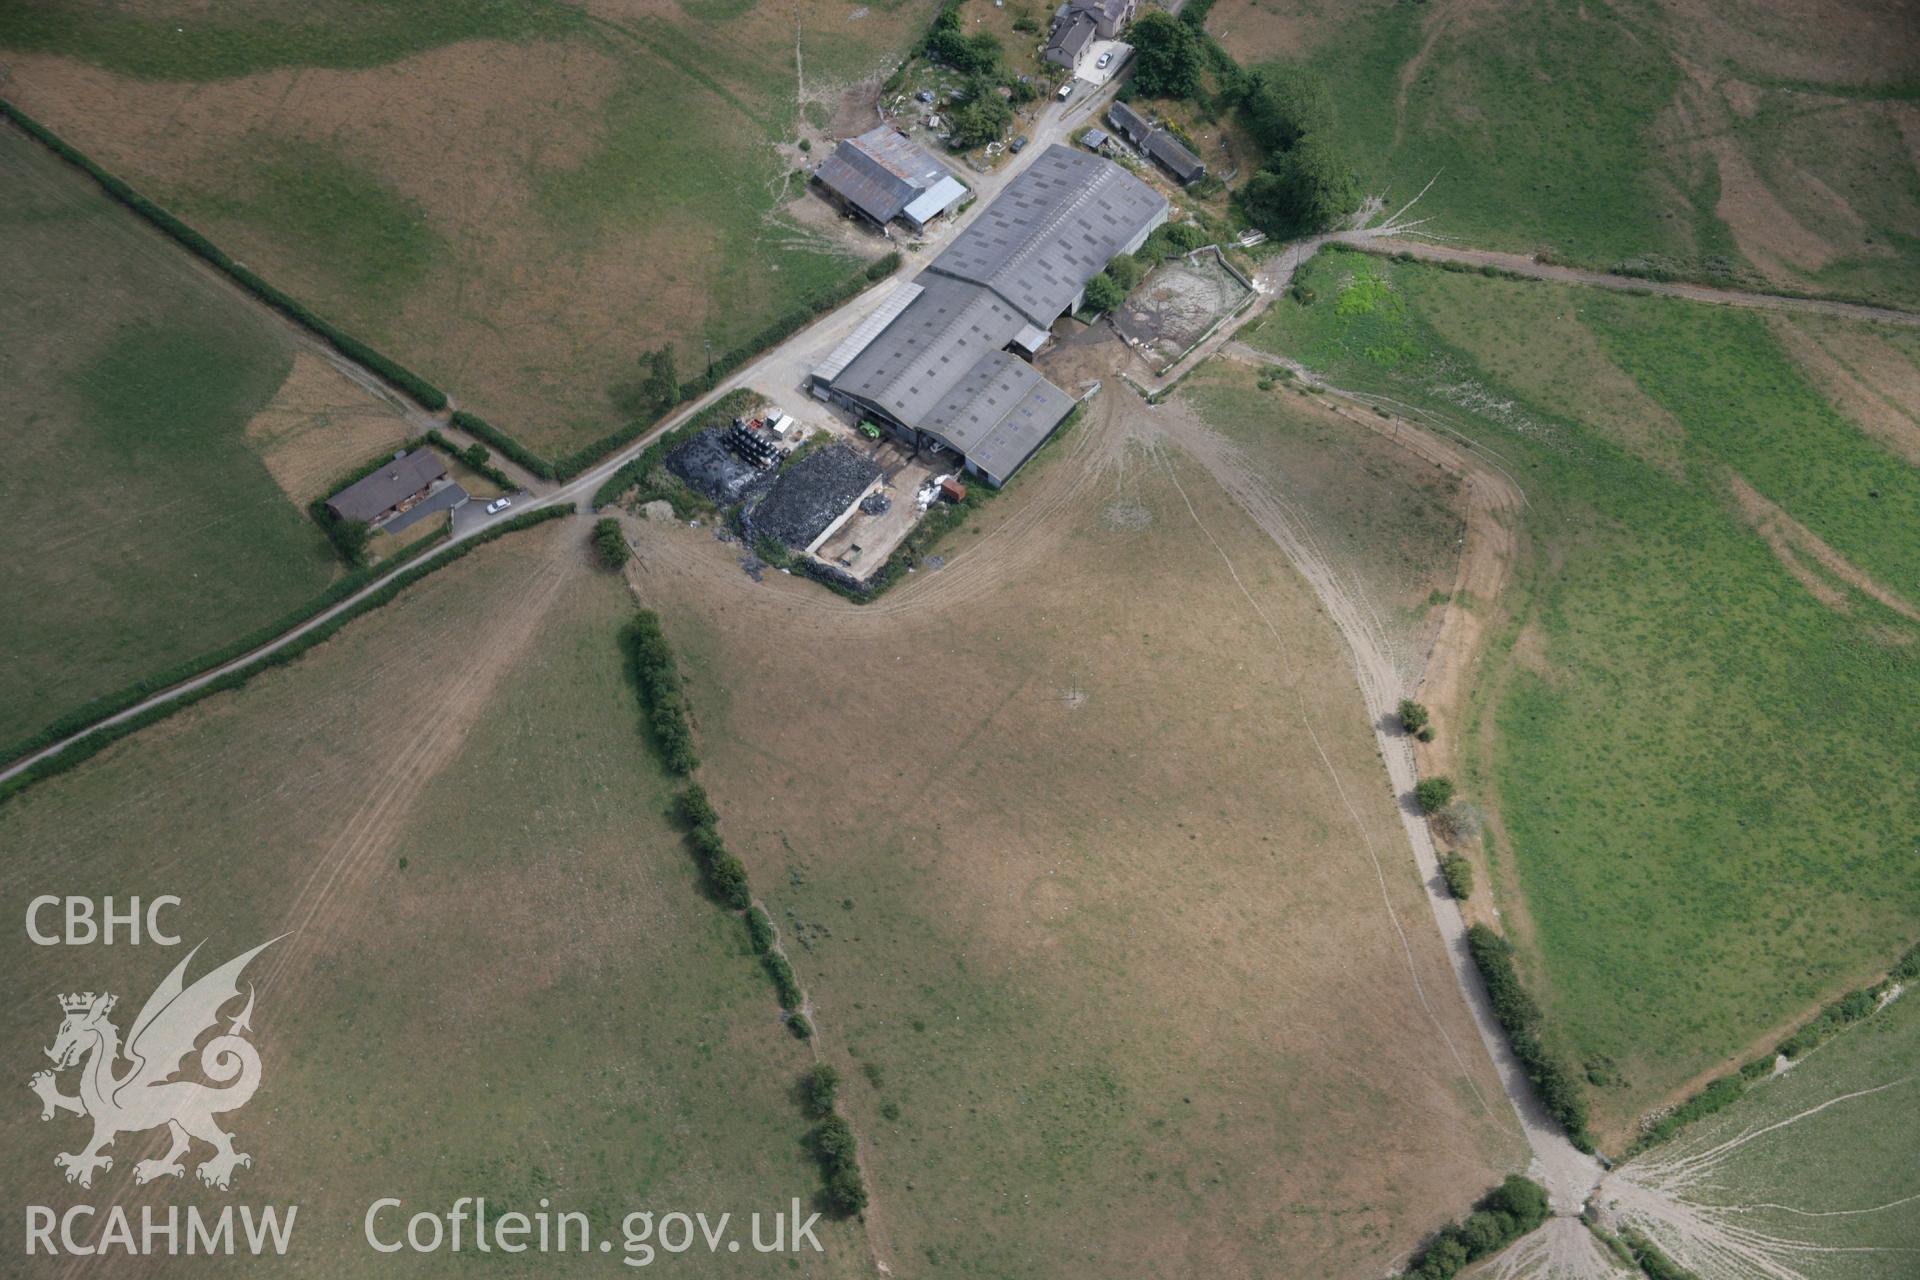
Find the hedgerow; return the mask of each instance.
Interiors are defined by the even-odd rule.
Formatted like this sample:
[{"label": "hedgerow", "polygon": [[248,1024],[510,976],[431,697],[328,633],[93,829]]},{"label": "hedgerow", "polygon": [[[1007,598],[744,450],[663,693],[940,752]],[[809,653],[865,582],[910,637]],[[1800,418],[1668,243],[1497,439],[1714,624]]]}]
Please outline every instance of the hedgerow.
[{"label": "hedgerow", "polygon": [[94,180],[108,196],[135,212],[178,243],[215,267],[265,304],[322,338],[334,349],[382,378],[428,409],[438,411],[448,403],[445,393],[427,380],[362,341],[347,334],[230,257],[199,232],[92,161],[89,157],[10,103],[0,99],[0,114]]},{"label": "hedgerow", "polygon": [[1404,1275],[1409,1280],[1452,1280],[1465,1266],[1499,1251],[1514,1240],[1538,1227],[1548,1217],[1549,1205],[1546,1189],[1522,1175],[1511,1175],[1481,1200],[1467,1220],[1445,1226],[1424,1246]]},{"label": "hedgerow", "polygon": [[745,915],[749,936],[750,944],[755,954],[766,954],[773,948],[776,937],[774,929],[770,918],[763,909],[756,905],[749,908]]},{"label": "hedgerow", "polygon": [[895,250],[828,289],[814,295],[766,326],[746,342],[714,359],[708,372],[682,383],[681,398],[682,402],[696,398],[715,387],[719,380],[739,367],[747,360],[791,336],[821,315],[839,306],[871,285],[892,275],[901,266],[902,256]]},{"label": "hedgerow", "polygon": [[836,1216],[845,1217],[859,1213],[867,1205],[867,1191],[857,1163],[857,1143],[852,1128],[843,1117],[833,1113],[817,1126],[811,1136],[811,1146],[825,1176],[825,1195],[828,1206]]},{"label": "hedgerow", "polygon": [[1640,1270],[1651,1280],[1700,1280],[1695,1273],[1670,1259],[1645,1234],[1627,1227],[1620,1232],[1619,1238],[1631,1253]]},{"label": "hedgerow", "polygon": [[378,566],[358,569],[341,577],[315,598],[283,616],[219,648],[154,673],[71,712],[7,748],[3,760],[13,761],[81,732],[147,698],[241,657],[329,608],[387,574],[435,548],[445,535],[412,544]]},{"label": "hedgerow", "polygon": [[1698,1093],[1646,1125],[1627,1152],[1630,1156],[1667,1140],[1694,1121],[1720,1111],[1744,1095],[1749,1084],[1772,1074],[1776,1055],[1791,1059],[1805,1055],[1845,1028],[1873,1014],[1880,1006],[1880,1001],[1893,984],[1920,977],[1920,945],[1907,951],[1891,968],[1886,978],[1874,985],[1847,993],[1828,1005],[1770,1052],[1743,1065],[1737,1072],[1712,1081]]},{"label": "hedgerow", "polygon": [[[332,618],[259,659],[175,699],[98,730],[0,784],[0,804],[34,783],[71,769],[119,739],[159,721],[211,695],[240,687],[264,670],[284,665],[331,637],[351,621],[392,601],[408,586],[507,533],[574,513],[572,503],[543,508],[503,521],[452,546],[431,563],[391,573],[391,564],[364,576],[349,576],[331,588],[327,602],[275,627],[262,639],[248,638],[243,647],[157,687],[156,692],[233,660],[332,606],[388,573],[382,586]],[[407,558],[417,557],[435,544],[422,542]],[[90,724],[118,711],[102,711]],[[118,710],[141,700],[142,694],[123,704]],[[53,736],[52,742],[84,729]],[[31,746],[21,755],[41,748]]]},{"label": "hedgerow", "polygon": [[505,491],[514,492],[521,488],[505,472],[489,463],[482,446],[476,445],[464,450],[437,428],[427,431],[425,439]]},{"label": "hedgerow", "polygon": [[1488,990],[1496,1016],[1504,1028],[1515,1053],[1549,1113],[1562,1123],[1575,1147],[1590,1153],[1594,1145],[1588,1129],[1589,1111],[1584,1093],[1563,1064],[1548,1051],[1542,1039],[1542,1018],[1538,1006],[1524,988],[1513,964],[1511,945],[1486,924],[1474,924],[1468,931],[1469,948]]},{"label": "hedgerow", "polygon": [[510,436],[479,416],[464,409],[455,409],[451,416],[453,425],[491,446],[534,475],[547,480],[556,479],[555,469],[552,463],[528,449]]},{"label": "hedgerow", "polygon": [[684,776],[691,773],[699,764],[683,699],[682,681],[670,644],[660,626],[658,614],[641,609],[622,631],[621,637],[654,740],[669,771]]}]

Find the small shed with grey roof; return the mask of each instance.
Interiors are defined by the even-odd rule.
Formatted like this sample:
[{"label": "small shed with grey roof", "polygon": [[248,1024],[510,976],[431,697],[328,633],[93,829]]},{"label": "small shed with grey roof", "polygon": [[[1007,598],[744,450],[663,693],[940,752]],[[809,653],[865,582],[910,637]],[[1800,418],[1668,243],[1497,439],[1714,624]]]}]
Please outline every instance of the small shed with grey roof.
[{"label": "small shed with grey roof", "polygon": [[1185,186],[1205,177],[1207,167],[1195,154],[1167,130],[1153,125],[1126,103],[1114,102],[1108,113],[1109,122],[1141,151],[1157,162]]},{"label": "small shed with grey roof", "polygon": [[899,130],[885,124],[856,137],[842,140],[814,172],[814,178],[840,202],[880,226],[900,217],[918,229],[958,203],[968,191],[945,165]]},{"label": "small shed with grey roof", "polygon": [[428,496],[435,486],[449,477],[445,463],[429,449],[421,448],[401,455],[329,498],[325,506],[336,518],[377,524],[411,508]]}]

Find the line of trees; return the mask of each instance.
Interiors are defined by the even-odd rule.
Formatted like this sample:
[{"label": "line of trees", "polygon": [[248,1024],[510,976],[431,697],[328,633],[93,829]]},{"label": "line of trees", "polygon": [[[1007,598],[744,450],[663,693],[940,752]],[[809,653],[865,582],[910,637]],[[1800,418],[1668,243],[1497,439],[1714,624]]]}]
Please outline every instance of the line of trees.
[{"label": "line of trees", "polygon": [[1595,1148],[1588,1129],[1589,1115],[1587,1098],[1567,1068],[1546,1046],[1543,1039],[1543,1020],[1538,1005],[1524,988],[1513,962],[1511,944],[1483,922],[1469,927],[1468,946],[1488,990],[1494,1010],[1522,1066],[1549,1113],[1561,1122],[1576,1148],[1589,1153]]},{"label": "line of trees", "polygon": [[[790,1032],[800,1039],[810,1039],[814,1030],[802,1010],[806,998],[788,958],[780,949],[774,925],[762,907],[753,902],[747,872],[740,860],[727,850],[718,829],[719,813],[701,783],[690,781],[676,794],[671,811],[699,862],[710,896],[743,919],[750,947],[773,983]],[[857,1162],[857,1142],[850,1124],[836,1110],[840,1074],[829,1064],[817,1063],[800,1079],[800,1093],[808,1116],[819,1121],[808,1134],[808,1146],[823,1171],[822,1198],[828,1210],[840,1218],[861,1213],[868,1203],[868,1191]],[[622,632],[622,640],[648,705],[659,691],[671,689],[677,702],[681,681],[656,613],[642,609]],[[675,772],[691,772],[692,764]]]},{"label": "line of trees", "polygon": [[1407,1280],[1450,1280],[1471,1263],[1494,1254],[1514,1240],[1542,1225],[1550,1211],[1548,1195],[1544,1187],[1521,1175],[1511,1175],[1477,1204],[1474,1212],[1462,1222],[1448,1224],[1427,1243],[1404,1274]]},{"label": "line of trees", "polygon": [[692,773],[699,763],[683,692],[683,683],[671,646],[660,625],[658,615],[649,610],[639,610],[622,631],[621,638],[651,734],[669,771],[682,776]]}]

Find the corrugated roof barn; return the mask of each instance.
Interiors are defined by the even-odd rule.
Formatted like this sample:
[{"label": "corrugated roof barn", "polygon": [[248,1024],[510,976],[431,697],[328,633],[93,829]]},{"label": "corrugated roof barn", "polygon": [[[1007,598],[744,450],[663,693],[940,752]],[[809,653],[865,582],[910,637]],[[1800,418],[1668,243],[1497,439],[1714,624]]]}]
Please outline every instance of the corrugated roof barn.
[{"label": "corrugated roof barn", "polygon": [[856,137],[842,140],[833,152],[816,170],[813,176],[841,200],[878,224],[885,224],[911,211],[915,225],[920,225],[953,206],[967,191],[943,163],[894,127],[883,125]]},{"label": "corrugated roof barn", "polygon": [[1169,132],[1148,122],[1143,116],[1125,103],[1115,102],[1109,109],[1108,120],[1138,148],[1165,168],[1185,186],[1205,176],[1206,165],[1188,148]]},{"label": "corrugated roof barn", "polygon": [[994,484],[1003,484],[1071,410],[1074,401],[1005,349],[1010,343],[1034,350],[1058,316],[1078,304],[1087,283],[1115,254],[1134,251],[1168,214],[1167,200],[1111,161],[1056,144],[1037,157],[912,283],[918,290],[901,304],[891,299],[892,319],[854,351],[845,342],[814,375],[833,395],[902,429],[917,441],[922,432],[958,451]]}]

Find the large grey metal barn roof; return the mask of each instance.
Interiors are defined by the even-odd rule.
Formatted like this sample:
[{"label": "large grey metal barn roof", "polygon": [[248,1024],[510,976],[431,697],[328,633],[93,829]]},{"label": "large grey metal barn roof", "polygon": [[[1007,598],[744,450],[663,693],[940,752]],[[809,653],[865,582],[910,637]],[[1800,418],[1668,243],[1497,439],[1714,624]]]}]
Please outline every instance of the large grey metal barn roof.
[{"label": "large grey metal barn roof", "polygon": [[1147,225],[1166,214],[1167,200],[1117,165],[1091,154],[1056,143],[1040,155],[929,265],[932,271],[989,287],[1039,325],[1050,326],[1091,279]]},{"label": "large grey metal barn roof", "polygon": [[997,481],[1006,479],[1032,454],[1073,407],[1073,398],[1043,378],[1030,364],[1006,352],[994,350],[981,357],[947,393],[920,425],[939,435]]},{"label": "large grey metal barn roof", "polygon": [[898,216],[911,202],[954,175],[939,160],[894,127],[883,125],[856,137],[840,141],[833,154],[816,169],[815,177],[878,223],[885,223]]},{"label": "large grey metal barn roof", "polygon": [[447,474],[447,468],[440,458],[429,449],[421,448],[401,456],[334,495],[326,504],[340,519],[370,521],[404,499],[420,491]]},{"label": "large grey metal barn roof", "polygon": [[910,296],[893,295],[881,310],[888,318],[869,336],[862,331],[836,349],[814,376],[828,381],[834,392],[869,406],[899,423],[940,436],[998,482],[1006,480],[1071,410],[1073,400],[1003,348],[1016,341],[1031,350],[1113,255],[1129,247],[1166,216],[1168,201],[1120,167],[1099,157],[1055,144],[1042,153],[912,283]]},{"label": "large grey metal barn roof", "polygon": [[919,425],[981,356],[1004,347],[1027,323],[1023,316],[991,290],[929,271],[915,278],[920,291],[891,324],[833,379],[833,388],[873,404],[902,423]]}]

